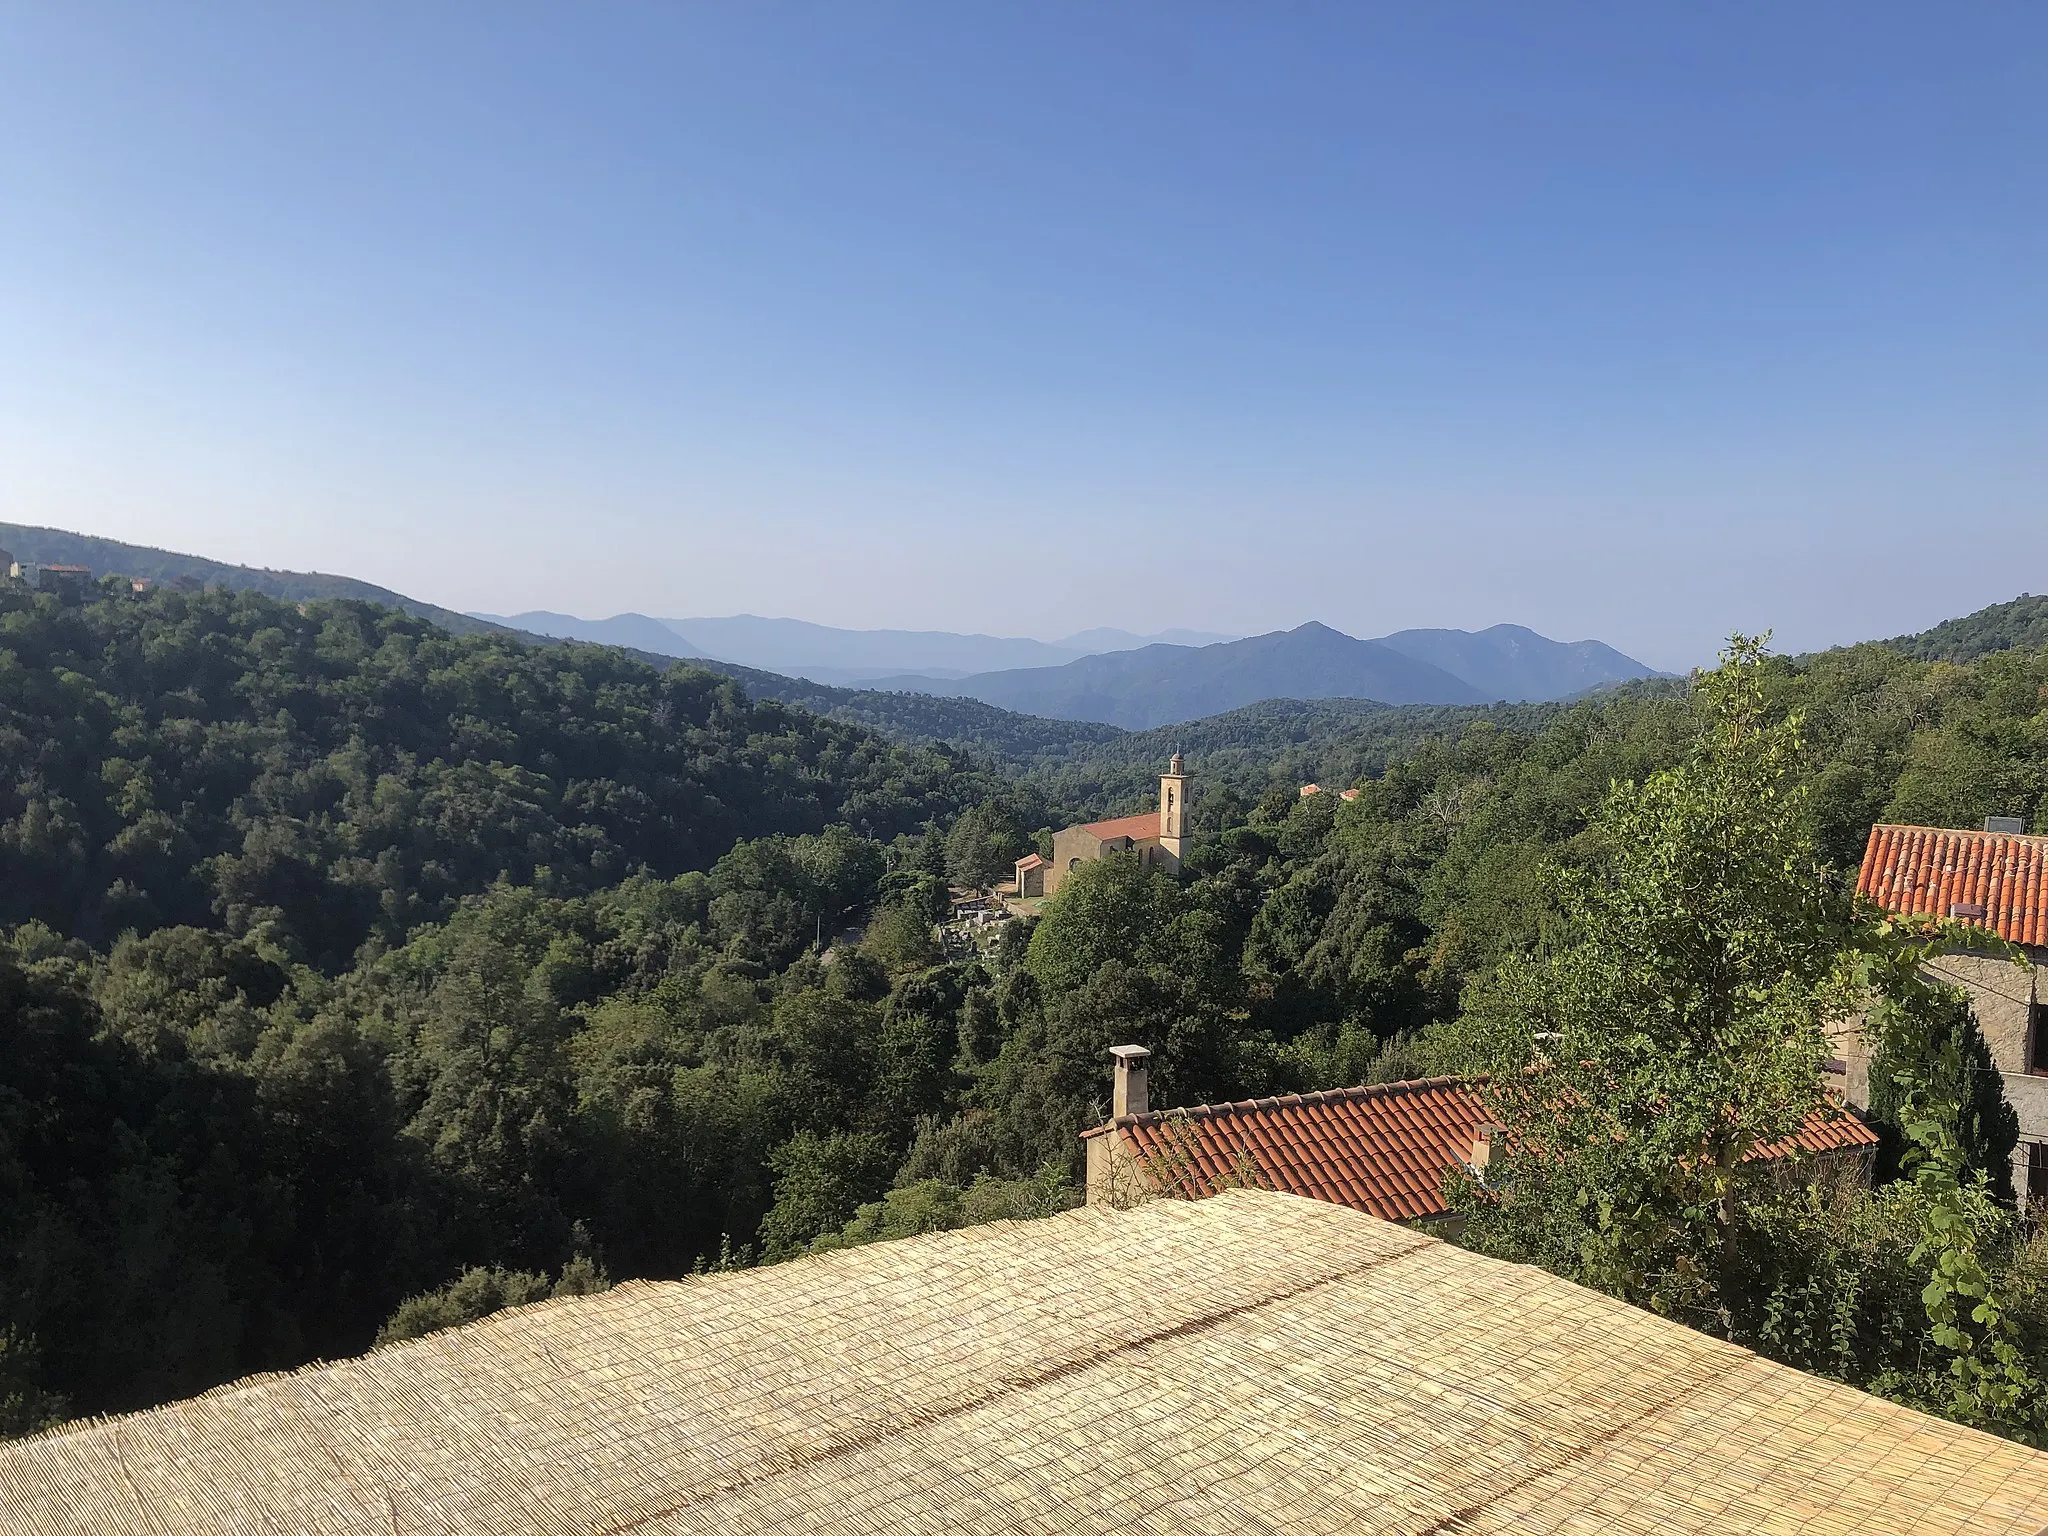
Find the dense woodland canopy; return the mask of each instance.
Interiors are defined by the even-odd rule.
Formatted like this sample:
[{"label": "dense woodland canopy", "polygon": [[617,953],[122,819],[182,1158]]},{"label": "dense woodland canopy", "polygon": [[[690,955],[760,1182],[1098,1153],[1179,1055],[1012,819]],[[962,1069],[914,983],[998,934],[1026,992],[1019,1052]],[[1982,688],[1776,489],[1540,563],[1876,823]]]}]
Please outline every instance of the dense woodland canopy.
[{"label": "dense woodland canopy", "polygon": [[[1648,683],[1568,706],[1430,711],[1272,704],[1148,739],[1068,733],[1019,770],[964,746],[915,745],[771,701],[686,664],[661,672],[606,649],[444,635],[417,619],[364,604],[111,589],[91,603],[0,593],[0,1410],[6,1429],[146,1404],[562,1288],[764,1258],[1062,1204],[1079,1173],[1078,1131],[1103,1113],[1105,1047],[1132,1038],[1154,1048],[1154,1101],[1168,1104],[1353,1083],[1418,1069],[1474,988],[1574,931],[1557,875],[1613,856],[1610,787],[1684,764],[1700,736],[1700,703],[1683,684]],[[2048,651],[2009,648],[1958,665],[1869,646],[1759,665],[1764,710],[1805,719],[1794,757],[1803,833],[1838,881],[1876,819],[1971,825],[1993,812],[2048,819]],[[985,880],[1067,815],[1137,810],[1174,744],[1202,783],[1198,846],[1179,880],[1114,859],[1083,868],[1033,931],[1013,924],[984,955],[949,959],[933,943],[948,880]],[[1295,792],[1303,778],[1363,788],[1355,803]]]}]

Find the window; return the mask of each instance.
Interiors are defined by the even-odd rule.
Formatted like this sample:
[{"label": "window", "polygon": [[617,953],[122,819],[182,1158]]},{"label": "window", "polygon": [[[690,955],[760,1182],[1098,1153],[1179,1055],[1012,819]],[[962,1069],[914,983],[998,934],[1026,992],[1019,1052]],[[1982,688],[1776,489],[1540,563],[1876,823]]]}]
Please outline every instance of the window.
[{"label": "window", "polygon": [[2026,1144],[2026,1174],[2025,1187],[2022,1193],[2023,1203],[2030,1205],[2048,1200],[2048,1143],[2035,1142]]},{"label": "window", "polygon": [[2048,1004],[2037,1002],[2030,1006],[2026,1062],[2029,1073],[2048,1074]]}]

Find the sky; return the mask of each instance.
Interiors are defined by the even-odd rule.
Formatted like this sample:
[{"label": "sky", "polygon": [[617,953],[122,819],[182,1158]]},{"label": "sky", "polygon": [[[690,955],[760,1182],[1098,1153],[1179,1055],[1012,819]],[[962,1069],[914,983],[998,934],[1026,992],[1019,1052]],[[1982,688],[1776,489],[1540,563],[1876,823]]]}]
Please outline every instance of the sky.
[{"label": "sky", "polygon": [[1596,638],[1674,670],[1708,659],[1723,635],[1768,628],[1791,651],[1906,632],[2048,582],[2048,6],[2020,4],[1490,4],[944,3],[118,6],[0,1],[0,516],[247,563],[352,574],[458,610],[788,615],[831,624],[1056,636],[1097,625],[1254,633],[1316,619],[1355,634],[1518,621],[1560,639]]}]

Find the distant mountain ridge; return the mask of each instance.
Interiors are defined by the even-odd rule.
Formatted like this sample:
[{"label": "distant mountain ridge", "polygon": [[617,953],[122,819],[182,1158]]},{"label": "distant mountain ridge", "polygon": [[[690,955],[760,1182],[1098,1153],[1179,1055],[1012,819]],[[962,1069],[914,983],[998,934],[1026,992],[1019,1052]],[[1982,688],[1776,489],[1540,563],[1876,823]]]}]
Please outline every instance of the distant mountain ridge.
[{"label": "distant mountain ridge", "polygon": [[[1555,642],[1518,625],[1497,625],[1486,631],[1412,630],[1363,641],[1316,622],[1240,641],[1184,630],[1153,640],[1116,629],[1092,629],[1055,642],[931,631],[850,631],[788,619],[665,620],[631,612],[593,621],[546,611],[509,616],[461,614],[352,577],[242,566],[58,529],[0,523],[0,545],[22,560],[90,565],[95,571],[253,590],[288,601],[339,598],[381,603],[435,622],[452,632],[510,631],[540,642],[567,640],[616,646],[657,665],[679,658],[733,676],[752,691],[811,705],[844,718],[873,713],[902,733],[938,740],[954,725],[965,738],[1015,745],[1025,717],[1141,730],[1220,714],[1269,699],[1356,699],[1391,705],[1452,705],[1561,698],[1655,673],[1597,641]],[[2027,629],[2048,599],[2024,599],[1950,624]],[[895,658],[914,657],[921,666],[1049,655],[1048,665],[960,668],[952,678],[888,667]],[[794,656],[828,647],[841,665],[767,664],[734,657],[730,650]],[[965,706],[969,699],[994,708],[992,715]]]},{"label": "distant mountain ridge", "polygon": [[537,610],[510,616],[476,613],[470,617],[543,636],[620,646],[682,659],[695,659],[705,655],[657,619],[636,613],[624,613],[604,619],[588,620],[571,615]]},{"label": "distant mountain ridge", "polygon": [[663,654],[690,658],[705,657],[834,685],[856,684],[883,677],[958,678],[981,672],[1064,664],[1095,653],[1132,649],[1158,642],[1205,645],[1233,637],[1178,629],[1147,637],[1109,628],[1092,629],[1053,643],[1028,638],[896,629],[852,630],[798,620],[745,614],[714,618],[653,618],[633,612],[594,620],[540,610],[512,615],[476,614],[477,618],[559,638],[626,644]]},{"label": "distant mountain ridge", "polygon": [[1476,689],[1488,701],[1526,702],[1560,699],[1620,682],[1661,674],[1604,643],[1591,640],[1557,642],[1517,624],[1498,624],[1476,633],[1452,629],[1410,629],[1379,637],[1378,643],[1440,668]]},{"label": "distant mountain ridge", "polygon": [[[1168,631],[1149,637],[1107,627],[1081,632],[1057,642],[941,631],[848,630],[796,620],[743,615],[697,619],[657,619],[632,612],[596,620],[538,611],[477,617],[552,636],[623,645],[671,656],[715,660],[835,687],[966,697],[1059,719],[1113,721],[1130,726],[1148,710],[1118,701],[1124,675],[1165,665],[1182,703],[1161,707],[1229,709],[1243,705],[1245,654],[1233,652],[1184,666],[1166,651],[1204,650],[1246,643],[1199,631]],[[1388,703],[1524,702],[1558,699],[1659,673],[1599,641],[1556,642],[1521,625],[1501,624],[1476,633],[1450,629],[1414,629],[1349,644],[1376,645],[1432,670],[1418,674],[1385,655],[1356,654],[1340,663],[1325,638],[1319,648],[1297,641],[1295,659],[1321,671],[1267,680],[1286,690],[1273,698],[1370,697]],[[1135,655],[1164,645],[1150,660],[1099,663],[1055,678],[1042,676],[1091,658]],[[1192,681],[1205,670],[1215,673],[1215,686],[1206,690]]]},{"label": "distant mountain ridge", "polygon": [[867,686],[975,698],[1006,709],[1058,719],[1102,721],[1141,730],[1235,710],[1265,699],[1366,699],[1389,705],[1543,702],[1660,674],[1598,641],[1557,642],[1517,625],[1498,625],[1476,634],[1454,630],[1411,630],[1376,640],[1360,640],[1313,621],[1293,629],[1199,648],[1162,645],[1088,658],[1059,667],[982,674],[951,681],[907,676],[877,679]]},{"label": "distant mountain ridge", "polygon": [[1361,698],[1387,704],[1488,702],[1474,688],[1439,668],[1378,643],[1358,640],[1314,621],[1290,630],[1204,647],[1161,645],[1089,657],[1061,666],[984,674],[948,683],[905,678],[876,683],[877,687],[924,685],[921,691],[976,698],[1006,709],[1058,719],[1098,721],[1141,730],[1220,713],[1269,698]]}]

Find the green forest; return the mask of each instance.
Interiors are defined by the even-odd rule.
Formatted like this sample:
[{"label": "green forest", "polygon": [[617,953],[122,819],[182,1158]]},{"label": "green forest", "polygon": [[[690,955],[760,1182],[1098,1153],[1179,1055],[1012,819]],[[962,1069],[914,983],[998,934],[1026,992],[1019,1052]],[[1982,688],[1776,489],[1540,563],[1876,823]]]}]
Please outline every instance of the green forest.
[{"label": "green forest", "polygon": [[[817,1248],[1060,1208],[1077,1198],[1081,1129],[1104,1116],[1107,1046],[1133,1039],[1153,1048],[1153,1101],[1173,1105],[1508,1064],[1531,1007],[1590,1031],[1641,1000],[1571,959],[1594,931],[1639,941],[1606,893],[1669,876],[1693,827],[1739,826],[1740,796],[1773,796],[1777,861],[1829,895],[1802,905],[1756,874],[1785,972],[1831,986],[1812,957],[1847,932],[1847,882],[1875,820],[1970,826],[1995,813],[2048,825],[2048,651],[1988,620],[1934,657],[1896,641],[1801,658],[1739,656],[1726,685],[1645,682],[1572,704],[1460,709],[1271,704],[1145,736],[986,718],[990,740],[936,740],[928,700],[897,730],[750,694],[738,679],[591,647],[461,635],[371,603],[105,586],[88,603],[0,590],[0,1430],[150,1405],[249,1373],[338,1356],[552,1292],[782,1259]],[[1782,1200],[1692,1246],[1700,1192],[1638,1191],[1590,1227],[1534,1173],[1474,1236],[1806,1366],[2018,1433],[1996,1377],[1960,1407],[1927,1384],[1919,1293],[1958,1249],[1921,1246],[1908,1202],[1800,1212]],[[1888,1047],[1917,1072],[1888,1129],[1890,1168],[1979,1242],[1951,1266],[2007,1300],[1997,1317],[1956,1322],[1981,1360],[2043,1361],[2044,1285],[2021,1223],[1974,1179],[1997,1165],[1998,1107],[1938,1096],[1970,1029],[1894,976],[1901,1021]],[[1116,859],[1084,867],[1033,927],[1010,922],[983,952],[949,955],[934,938],[952,884],[985,884],[1067,819],[1142,809],[1176,745],[1197,778],[1196,847],[1178,879]],[[1723,742],[1736,681],[1764,759]],[[1706,1256],[1721,1265],[1714,1287],[1659,1287]],[[1362,789],[1356,801],[1297,794],[1304,778]],[[1620,1273],[1617,1251],[1661,1254],[1657,1274]],[[1630,842],[1676,850],[1655,870],[1628,863]]]}]

